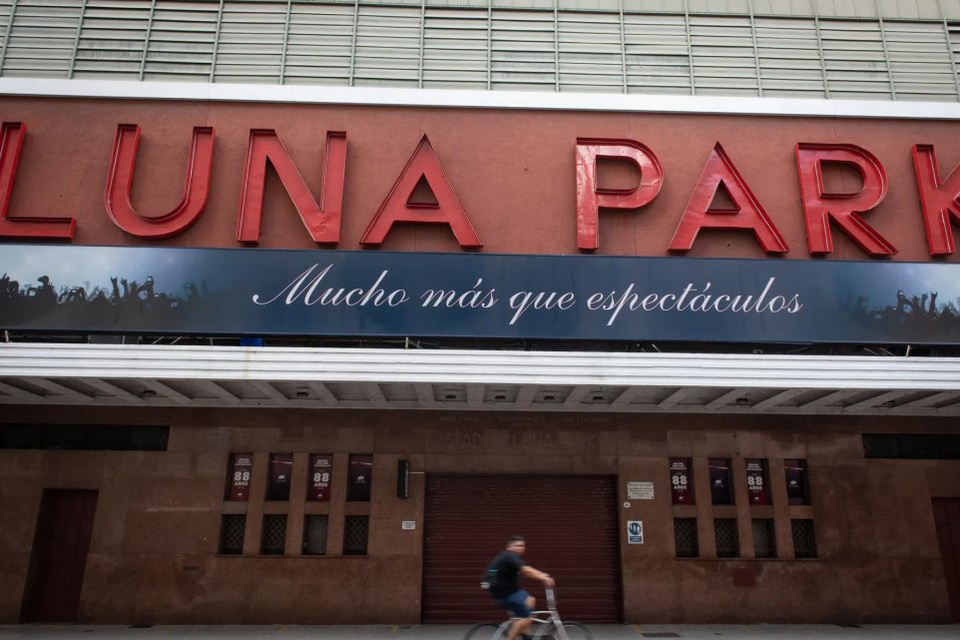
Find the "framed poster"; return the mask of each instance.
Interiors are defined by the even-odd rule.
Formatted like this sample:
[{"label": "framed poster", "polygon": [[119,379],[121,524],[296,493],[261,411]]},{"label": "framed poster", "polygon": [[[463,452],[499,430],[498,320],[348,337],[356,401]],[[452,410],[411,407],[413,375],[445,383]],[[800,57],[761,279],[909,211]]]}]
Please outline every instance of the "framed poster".
[{"label": "framed poster", "polygon": [[749,504],[754,505],[769,505],[769,498],[767,488],[767,478],[766,461],[762,459],[746,459],[746,476]]},{"label": "framed poster", "polygon": [[249,500],[249,490],[252,471],[252,454],[232,454],[230,464],[230,470],[228,492],[228,500],[235,501],[245,501]]},{"label": "framed poster", "polygon": [[310,471],[308,493],[308,500],[313,501],[329,501],[330,497],[330,487],[332,475],[332,456],[328,454],[313,454],[310,459]]},{"label": "framed poster", "polygon": [[670,470],[672,501],[673,504],[694,504],[692,488],[691,465],[690,459],[670,459]]}]

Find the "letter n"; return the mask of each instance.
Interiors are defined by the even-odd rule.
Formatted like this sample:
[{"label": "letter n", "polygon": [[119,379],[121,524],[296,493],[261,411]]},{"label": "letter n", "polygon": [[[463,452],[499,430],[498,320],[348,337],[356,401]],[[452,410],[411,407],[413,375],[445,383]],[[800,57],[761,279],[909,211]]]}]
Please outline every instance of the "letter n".
[{"label": "letter n", "polygon": [[[362,244],[381,245],[394,224],[400,222],[448,224],[460,245],[466,248],[480,248],[482,244],[471,224],[463,207],[443,171],[428,138],[424,135],[414,153],[372,220],[361,240]],[[433,192],[436,203],[411,203],[411,196],[422,179]]]},{"label": "letter n", "polygon": [[31,217],[9,217],[8,212],[23,143],[26,136],[26,125],[18,122],[4,122],[0,131],[0,237],[45,240],[73,240],[75,232],[75,220],[71,218]]},{"label": "letter n", "polygon": [[[579,250],[596,250],[599,245],[599,209],[637,209],[651,202],[659,192],[663,183],[663,171],[659,161],[652,151],[640,143],[630,140],[604,139],[578,139],[576,147],[577,236]],[[596,162],[598,158],[628,160],[640,171],[640,182],[632,189],[612,189],[599,187]]]},{"label": "letter n", "polygon": [[191,226],[204,211],[208,197],[211,178],[211,168],[215,136],[213,127],[195,127],[193,130],[182,199],[173,210],[163,215],[146,217],[137,213],[132,206],[130,194],[141,130],[138,125],[120,124],[117,129],[105,193],[105,207],[108,215],[115,224],[126,232],[136,237],[158,239],[176,235]]},{"label": "letter n", "polygon": [[933,145],[914,145],[912,151],[913,160],[930,255],[949,255],[955,253],[955,242],[950,223],[951,219],[960,224],[960,165],[954,168],[945,181],[942,181]]},{"label": "letter n", "polygon": [[[709,156],[670,244],[669,250],[685,251],[690,250],[701,228],[733,230],[752,230],[761,247],[768,253],[785,253],[789,251],[787,244],[718,141]],[[723,186],[734,208],[711,207],[718,190]]]},{"label": "letter n", "polygon": [[327,132],[319,206],[275,131],[271,130],[251,130],[242,184],[237,220],[237,238],[239,242],[256,243],[259,239],[266,182],[266,163],[271,163],[313,240],[318,243],[337,244],[340,238],[340,228],[345,176],[346,148],[346,132]]},{"label": "letter n", "polygon": [[[885,196],[887,188],[887,179],[884,169],[876,157],[863,148],[848,144],[825,144],[797,143],[796,154],[808,243],[808,249],[811,254],[826,254],[832,252],[833,246],[830,225],[831,220],[866,252],[873,255],[890,255],[896,253],[895,247],[858,215],[877,206]],[[864,185],[858,193],[829,193],[825,189],[821,164],[826,162],[852,165],[859,173]]]}]

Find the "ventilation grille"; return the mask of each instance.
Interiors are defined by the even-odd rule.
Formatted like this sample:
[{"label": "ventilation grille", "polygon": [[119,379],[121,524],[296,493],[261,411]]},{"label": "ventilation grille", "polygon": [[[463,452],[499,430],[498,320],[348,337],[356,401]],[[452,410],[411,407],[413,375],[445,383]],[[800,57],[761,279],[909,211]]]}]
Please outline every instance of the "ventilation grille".
[{"label": "ventilation grille", "polygon": [[242,554],[243,546],[246,519],[245,515],[224,515],[222,518],[220,548],[220,554]]},{"label": "ventilation grille", "polygon": [[958,101],[957,60],[960,50],[960,15],[892,15],[829,16],[771,15],[744,5],[739,13],[665,12],[660,4],[619,9],[619,3],[598,0],[593,11],[546,3],[538,5],[465,0],[452,7],[445,2],[336,2],[129,0],[0,0],[0,74],[6,76],[219,82],[632,93]]}]

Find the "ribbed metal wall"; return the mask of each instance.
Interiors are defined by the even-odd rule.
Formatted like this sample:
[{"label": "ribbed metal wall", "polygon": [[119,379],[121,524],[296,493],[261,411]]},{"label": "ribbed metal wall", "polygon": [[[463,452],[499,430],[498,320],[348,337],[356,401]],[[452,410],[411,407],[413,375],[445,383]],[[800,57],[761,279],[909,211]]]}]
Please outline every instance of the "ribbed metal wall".
[{"label": "ribbed metal wall", "polygon": [[421,0],[386,4],[365,2],[122,0],[0,0],[0,76],[147,80],[674,94],[957,101],[960,51],[960,2],[933,0],[505,0]]}]

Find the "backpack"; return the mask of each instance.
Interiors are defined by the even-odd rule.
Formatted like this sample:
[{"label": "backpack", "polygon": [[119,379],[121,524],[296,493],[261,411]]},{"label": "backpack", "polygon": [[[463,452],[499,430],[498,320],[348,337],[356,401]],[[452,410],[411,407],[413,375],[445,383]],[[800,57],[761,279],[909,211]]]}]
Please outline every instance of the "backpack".
[{"label": "backpack", "polygon": [[487,568],[480,583],[481,589],[488,590],[495,589],[498,585],[499,576],[498,575],[497,560],[499,560],[499,555]]}]

